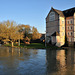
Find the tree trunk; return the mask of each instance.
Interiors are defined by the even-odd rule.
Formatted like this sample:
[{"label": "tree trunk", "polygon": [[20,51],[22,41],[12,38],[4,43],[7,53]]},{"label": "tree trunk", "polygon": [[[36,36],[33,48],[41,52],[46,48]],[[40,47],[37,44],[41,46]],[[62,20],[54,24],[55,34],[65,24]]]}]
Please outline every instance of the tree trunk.
[{"label": "tree trunk", "polygon": [[18,46],[20,46],[20,38],[18,41]]},{"label": "tree trunk", "polygon": [[12,41],[12,48],[14,46]]}]

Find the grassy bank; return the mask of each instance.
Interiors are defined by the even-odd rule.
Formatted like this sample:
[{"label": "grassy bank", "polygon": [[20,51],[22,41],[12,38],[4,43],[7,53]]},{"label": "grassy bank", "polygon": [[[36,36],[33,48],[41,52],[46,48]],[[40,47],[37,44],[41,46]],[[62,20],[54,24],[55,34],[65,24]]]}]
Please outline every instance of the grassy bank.
[{"label": "grassy bank", "polygon": [[20,47],[30,48],[35,49],[45,49],[46,48],[43,43],[32,43],[28,45],[24,45],[23,47],[22,43]]},{"label": "grassy bank", "polygon": [[[45,49],[46,48],[44,44],[42,43],[32,43],[28,45],[22,43],[22,44],[19,45],[21,46],[17,46],[17,44],[14,44],[14,47],[18,47],[25,48],[31,49],[29,48],[34,49]],[[11,47],[11,44],[4,44],[4,46],[9,47]]]},{"label": "grassy bank", "polygon": [[[50,45],[50,46],[45,47],[44,43],[32,43],[28,45],[26,45],[22,43],[20,46],[17,46],[17,44],[14,44],[14,47],[18,47],[30,49],[44,49],[48,48],[53,49],[59,49],[59,47]],[[11,44],[6,44],[3,46],[10,47],[11,47]]]}]

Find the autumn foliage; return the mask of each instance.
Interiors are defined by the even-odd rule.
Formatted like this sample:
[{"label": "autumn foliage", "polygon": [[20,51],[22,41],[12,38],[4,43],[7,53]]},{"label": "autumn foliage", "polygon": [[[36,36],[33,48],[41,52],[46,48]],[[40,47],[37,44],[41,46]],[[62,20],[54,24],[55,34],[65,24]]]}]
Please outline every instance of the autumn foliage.
[{"label": "autumn foliage", "polygon": [[25,24],[18,25],[13,21],[8,21],[10,20],[2,22],[0,24],[0,40],[7,44],[7,42],[11,42],[13,48],[14,44],[13,46],[14,42],[17,42],[15,41],[19,40],[19,46],[20,44],[20,40],[23,40],[25,43],[27,39],[30,43],[31,38],[33,40],[39,39],[41,36],[38,31],[37,28],[33,27],[32,27],[29,25],[23,25]]}]

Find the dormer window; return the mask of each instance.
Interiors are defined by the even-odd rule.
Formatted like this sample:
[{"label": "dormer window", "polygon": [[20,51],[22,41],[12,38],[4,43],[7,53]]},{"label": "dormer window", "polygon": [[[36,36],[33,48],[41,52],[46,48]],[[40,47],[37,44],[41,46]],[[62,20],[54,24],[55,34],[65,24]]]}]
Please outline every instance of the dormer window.
[{"label": "dormer window", "polygon": [[55,19],[55,12],[51,12],[49,16],[49,21],[54,21]]}]

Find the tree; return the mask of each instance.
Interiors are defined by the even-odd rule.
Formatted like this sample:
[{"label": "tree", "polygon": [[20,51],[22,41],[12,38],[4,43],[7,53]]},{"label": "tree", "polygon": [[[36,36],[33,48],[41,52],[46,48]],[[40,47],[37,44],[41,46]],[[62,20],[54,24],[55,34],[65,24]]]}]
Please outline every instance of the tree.
[{"label": "tree", "polygon": [[9,34],[8,25],[4,22],[2,23],[0,23],[0,40],[5,41],[3,42],[9,41],[9,36],[8,38]]},{"label": "tree", "polygon": [[[35,28],[35,27],[31,28],[31,26],[28,25],[24,25],[24,24],[20,25],[17,26],[17,24],[14,21],[9,21],[9,20],[8,21],[5,21],[0,23],[0,40],[4,41],[4,43],[6,43],[10,41],[12,45],[12,48],[14,45],[13,44],[16,41],[18,40],[19,42],[18,44],[20,46],[20,40],[23,40],[23,39],[28,37],[28,39],[33,39],[33,40],[39,39],[41,37],[41,34],[39,34],[38,30],[37,30],[37,28]],[[31,30],[32,29],[32,30]]]},{"label": "tree", "polygon": [[[14,45],[13,44],[16,40],[21,39],[24,37],[20,35],[22,34],[19,33],[19,28],[16,26],[14,25],[18,25],[16,23],[12,21],[13,22],[7,21],[0,24],[0,38],[5,41],[9,40],[11,43],[13,48]],[[20,38],[20,36],[21,36],[21,37]]]},{"label": "tree", "polygon": [[19,34],[18,39],[18,44],[20,47],[20,39],[21,41],[24,37],[24,35],[23,30],[21,26],[18,26],[18,30]]},{"label": "tree", "polygon": [[41,35],[41,33],[40,35],[37,29],[38,28],[33,27],[32,30],[32,38],[33,40],[40,39]]},{"label": "tree", "polygon": [[27,35],[28,38],[28,34],[29,35],[31,31],[31,27],[28,25],[21,24],[23,25],[19,25],[21,31],[23,31],[24,35],[24,37],[25,39]]},{"label": "tree", "polygon": [[27,36],[24,40],[25,45],[26,44],[30,44],[30,40]]}]

